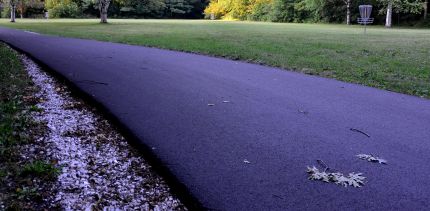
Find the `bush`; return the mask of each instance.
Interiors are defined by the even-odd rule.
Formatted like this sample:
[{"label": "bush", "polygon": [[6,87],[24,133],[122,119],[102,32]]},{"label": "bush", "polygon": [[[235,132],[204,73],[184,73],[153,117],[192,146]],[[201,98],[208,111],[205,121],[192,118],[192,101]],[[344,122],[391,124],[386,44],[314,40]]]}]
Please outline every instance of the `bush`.
[{"label": "bush", "polygon": [[416,27],[430,28],[430,18],[425,19],[427,20],[421,20],[416,23],[415,26]]},{"label": "bush", "polygon": [[273,7],[270,16],[270,20],[274,22],[293,22],[294,18],[294,0],[274,0],[273,5]]},{"label": "bush", "polygon": [[2,9],[1,13],[1,17],[4,18],[10,18],[10,7],[5,5],[3,6],[6,6]]},{"label": "bush", "polygon": [[79,7],[76,3],[72,2],[68,3],[61,3],[57,5],[51,9],[48,10],[49,16],[51,18],[77,18],[82,17],[82,13]]},{"label": "bush", "polygon": [[255,5],[252,7],[251,12],[252,12],[248,17],[249,20],[258,21],[271,21],[271,12],[273,7],[272,3],[274,3],[270,0],[258,0],[260,1],[256,1]]}]

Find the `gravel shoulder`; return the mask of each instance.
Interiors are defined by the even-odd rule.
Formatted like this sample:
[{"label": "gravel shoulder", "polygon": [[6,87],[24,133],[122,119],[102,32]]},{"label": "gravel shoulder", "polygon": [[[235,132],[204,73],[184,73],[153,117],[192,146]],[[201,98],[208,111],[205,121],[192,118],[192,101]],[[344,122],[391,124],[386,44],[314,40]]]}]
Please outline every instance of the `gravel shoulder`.
[{"label": "gravel shoulder", "polygon": [[[53,165],[57,171],[55,178],[37,191],[44,193],[43,200],[38,202],[40,208],[51,209],[80,210],[102,210],[107,209],[136,210],[186,210],[183,204],[173,195],[163,179],[154,172],[149,164],[144,160],[139,152],[129,145],[126,139],[96,110],[81,100],[72,97],[69,89],[44,72],[28,57],[21,54],[20,58],[37,90],[33,97],[37,102],[37,112],[30,113],[33,120],[45,126],[44,132],[38,136],[33,136],[32,142],[21,147],[21,159],[26,160],[33,160],[38,157]],[[3,208],[10,206],[9,202],[2,204]],[[28,206],[35,206],[33,203]]]}]

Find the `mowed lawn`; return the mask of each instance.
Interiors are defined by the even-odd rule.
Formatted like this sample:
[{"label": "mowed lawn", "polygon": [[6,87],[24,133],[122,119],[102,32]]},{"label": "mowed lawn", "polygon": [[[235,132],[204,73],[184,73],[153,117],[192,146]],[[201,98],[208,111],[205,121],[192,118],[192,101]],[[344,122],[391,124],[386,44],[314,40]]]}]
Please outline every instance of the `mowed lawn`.
[{"label": "mowed lawn", "polygon": [[423,97],[430,98],[430,29],[388,29],[378,26],[368,27],[367,34],[363,34],[363,30],[361,26],[274,23],[254,22],[237,22],[198,20],[116,20],[110,19],[110,24],[99,24],[96,19],[76,20],[63,19],[53,20],[25,20],[18,19],[17,23],[11,24],[5,19],[1,19],[0,25],[28,30],[46,34],[83,38],[164,48],[220,56],[279,67],[300,72],[341,80]]}]

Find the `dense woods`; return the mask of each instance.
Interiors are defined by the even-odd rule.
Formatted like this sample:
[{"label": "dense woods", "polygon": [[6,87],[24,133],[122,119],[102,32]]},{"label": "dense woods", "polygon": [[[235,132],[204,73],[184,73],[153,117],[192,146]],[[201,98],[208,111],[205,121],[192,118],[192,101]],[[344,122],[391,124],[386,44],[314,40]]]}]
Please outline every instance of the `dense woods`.
[{"label": "dense woods", "polygon": [[358,5],[365,4],[373,5],[372,15],[375,19],[375,24],[384,24],[389,27],[392,25],[426,26],[430,25],[427,9],[429,5],[428,0],[322,0],[0,0],[2,9],[1,13],[2,17],[11,17],[11,9],[16,11],[17,17],[38,18],[43,16],[44,12],[48,12],[50,18],[73,18],[102,17],[108,15],[112,18],[199,18],[217,19],[283,22],[295,22],[299,23],[306,22],[340,23],[355,24],[359,14]]}]

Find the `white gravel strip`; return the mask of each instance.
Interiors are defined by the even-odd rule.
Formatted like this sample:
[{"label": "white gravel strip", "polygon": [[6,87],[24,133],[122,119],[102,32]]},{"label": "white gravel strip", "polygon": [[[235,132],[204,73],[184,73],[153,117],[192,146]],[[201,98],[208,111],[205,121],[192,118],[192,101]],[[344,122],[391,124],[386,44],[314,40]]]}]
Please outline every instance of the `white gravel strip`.
[{"label": "white gravel strip", "polygon": [[95,209],[112,210],[184,210],[184,206],[172,194],[162,179],[151,171],[150,167],[136,152],[119,133],[115,131],[109,123],[100,116],[96,114],[88,107],[71,97],[67,89],[45,73],[31,60],[23,55],[22,60],[29,74],[36,85],[40,88],[36,97],[41,99],[38,105],[44,111],[34,114],[36,120],[46,122],[48,127],[48,136],[39,140],[46,143],[46,154],[56,161],[61,168],[61,173],[58,178],[58,184],[56,188],[56,195],[52,197],[48,203],[59,204],[66,210],[91,210]]}]

